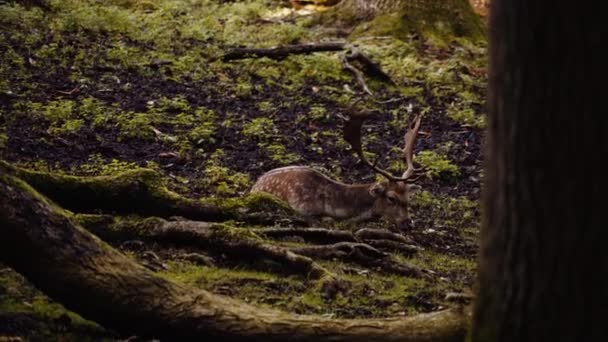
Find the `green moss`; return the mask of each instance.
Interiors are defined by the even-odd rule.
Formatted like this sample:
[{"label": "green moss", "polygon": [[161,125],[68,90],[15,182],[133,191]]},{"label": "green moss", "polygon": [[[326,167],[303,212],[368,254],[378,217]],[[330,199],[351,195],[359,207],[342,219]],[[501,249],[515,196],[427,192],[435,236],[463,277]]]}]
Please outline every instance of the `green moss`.
[{"label": "green moss", "polygon": [[261,118],[256,118],[247,123],[243,127],[242,133],[247,139],[259,140],[263,141],[273,137],[274,135],[278,134],[277,128],[275,127],[274,123],[270,118],[260,117]]},{"label": "green moss", "polygon": [[214,189],[214,193],[219,197],[234,196],[243,193],[250,185],[250,179],[248,175],[243,173],[233,171],[226,167],[215,165],[210,165],[205,168],[203,177],[199,179],[199,186],[209,186]]},{"label": "green moss", "polygon": [[260,111],[268,113],[273,111],[275,108],[272,102],[270,101],[262,101],[257,104],[257,106]]},{"label": "green moss", "polygon": [[148,140],[152,140],[155,136],[153,129],[152,131],[154,121],[156,121],[153,114],[145,113],[138,113],[129,111],[121,113],[116,116],[116,123],[120,130],[120,140],[127,138],[138,138]]},{"label": "green moss", "polygon": [[403,40],[409,40],[412,34],[417,34],[438,45],[445,45],[455,37],[464,37],[476,41],[485,40],[485,30],[480,18],[475,14],[468,1],[464,0],[445,1],[441,0],[419,2],[413,1],[404,1],[400,2],[401,9],[387,14],[380,14],[376,16],[369,22],[359,25],[352,34],[356,36],[366,35],[379,36],[393,36]]},{"label": "green moss", "polygon": [[6,148],[6,144],[8,140],[8,136],[0,130],[0,149],[2,149]]},{"label": "green moss", "polygon": [[98,336],[105,333],[103,328],[91,321],[86,320],[79,315],[66,309],[61,305],[53,301],[37,290],[23,277],[9,268],[2,268],[0,271],[0,312],[5,315],[16,314],[30,314],[36,317],[36,326],[34,331],[27,331],[28,336],[34,340],[53,340],[60,332],[55,322],[65,321],[67,316],[70,321],[69,327],[66,331],[64,326],[61,335],[67,340],[88,340],[87,336],[75,336],[87,332]]},{"label": "green moss", "polygon": [[450,162],[446,155],[436,153],[436,152],[428,150],[419,152],[416,156],[416,161],[422,165],[425,169],[426,175],[430,178],[436,178],[445,175],[454,177],[459,175],[458,167]]},{"label": "green moss", "polygon": [[415,219],[422,221],[424,226],[454,229],[456,229],[458,234],[468,229],[478,230],[480,225],[479,218],[479,203],[472,201],[465,197],[461,197],[455,198],[444,195],[434,195],[428,191],[419,191],[413,197],[410,203],[412,208],[411,212]]},{"label": "green moss", "polygon": [[452,103],[446,110],[448,116],[455,121],[459,122],[464,126],[468,126],[476,128],[481,129],[485,127],[485,116],[476,114],[473,109],[462,104],[456,104]]},{"label": "green moss", "polygon": [[93,154],[90,155],[86,164],[82,164],[72,169],[73,172],[76,173],[91,176],[109,176],[139,168],[138,163],[123,161],[116,159],[107,159],[100,154]]}]

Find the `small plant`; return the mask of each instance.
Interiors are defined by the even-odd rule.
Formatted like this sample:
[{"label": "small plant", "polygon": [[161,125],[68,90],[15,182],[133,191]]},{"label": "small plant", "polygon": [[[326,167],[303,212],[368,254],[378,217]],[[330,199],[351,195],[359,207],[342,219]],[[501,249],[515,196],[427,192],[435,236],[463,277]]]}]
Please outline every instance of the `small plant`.
[{"label": "small plant", "polygon": [[154,138],[154,134],[152,122],[152,118],[153,114],[147,113],[142,113],[127,112],[117,115],[117,125],[120,129],[120,138],[131,138],[152,139]]},{"label": "small plant", "polygon": [[447,156],[439,154],[433,151],[426,150],[418,153],[416,159],[421,165],[425,168],[427,176],[431,178],[436,178],[443,175],[455,176],[459,176],[459,171],[457,166],[451,163]]},{"label": "small plant", "polygon": [[123,161],[116,159],[111,159],[109,160],[99,154],[91,154],[88,158],[88,163],[80,165],[72,170],[76,173],[92,176],[107,175],[113,175],[121,172],[139,168],[138,163]]},{"label": "small plant", "polygon": [[315,105],[310,107],[309,115],[313,120],[318,121],[327,121],[331,118],[330,117],[326,109],[322,106]]},{"label": "small plant", "polygon": [[447,109],[447,115],[454,120],[461,123],[466,126],[470,126],[476,128],[481,129],[485,127],[485,117],[481,115],[477,115],[472,108],[456,105],[453,102]]},{"label": "small plant", "polygon": [[4,149],[6,146],[6,142],[7,144],[8,139],[7,135],[4,133],[0,133],[0,149]]},{"label": "small plant", "polygon": [[268,113],[273,111],[274,107],[271,101],[264,101],[263,102],[259,102],[257,106],[260,111]]},{"label": "small plant", "polygon": [[277,129],[275,126],[273,121],[268,118],[262,117],[260,118],[256,118],[252,120],[248,123],[243,126],[242,134],[247,138],[254,140],[265,141],[271,138],[277,134]]}]

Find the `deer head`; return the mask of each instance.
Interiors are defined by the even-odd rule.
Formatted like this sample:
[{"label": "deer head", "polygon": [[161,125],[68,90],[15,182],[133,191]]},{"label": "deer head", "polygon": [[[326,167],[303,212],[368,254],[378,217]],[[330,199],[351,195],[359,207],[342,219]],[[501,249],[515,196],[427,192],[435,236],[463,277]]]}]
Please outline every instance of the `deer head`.
[{"label": "deer head", "polygon": [[377,164],[380,158],[377,158],[375,162],[370,162],[365,156],[362,150],[361,135],[361,128],[365,120],[369,119],[372,115],[368,114],[357,113],[349,116],[346,120],[343,131],[344,138],[351,146],[363,163],[369,167],[375,172],[386,178],[386,181],[373,183],[369,188],[370,195],[375,198],[374,207],[374,212],[390,220],[400,227],[405,226],[409,220],[408,209],[408,204],[412,193],[420,187],[412,183],[421,176],[421,168],[415,168],[413,160],[413,147],[417,136],[421,121],[421,116],[417,115],[409,126],[404,136],[404,145],[403,154],[407,167],[400,177],[394,175],[389,172],[378,167]]}]

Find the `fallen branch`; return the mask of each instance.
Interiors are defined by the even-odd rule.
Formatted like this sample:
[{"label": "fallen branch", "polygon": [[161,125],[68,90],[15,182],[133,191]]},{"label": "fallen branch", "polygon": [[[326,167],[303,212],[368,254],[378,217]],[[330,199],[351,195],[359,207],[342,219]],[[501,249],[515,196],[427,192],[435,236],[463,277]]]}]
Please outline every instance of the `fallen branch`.
[{"label": "fallen branch", "polygon": [[349,53],[344,56],[350,62],[356,61],[360,63],[363,68],[364,73],[376,78],[384,82],[387,82],[394,85],[394,82],[389,75],[384,72],[380,66],[365,55],[359,50],[352,46]]},{"label": "fallen branch", "polygon": [[6,169],[0,165],[0,260],[26,277],[32,284],[55,300],[84,317],[122,332],[171,340],[298,341],[460,341],[464,338],[470,317],[470,312],[456,309],[407,317],[380,319],[329,319],[316,316],[295,315],[254,306],[235,300],[175,283],[155,275],[72,222],[65,212],[22,181],[7,174]]},{"label": "fallen branch", "polygon": [[222,60],[226,61],[258,57],[267,57],[273,59],[282,59],[291,54],[308,54],[313,52],[336,51],[341,51],[345,49],[347,43],[341,42],[328,42],[326,43],[305,44],[280,46],[269,48],[234,48],[229,50],[223,55]]},{"label": "fallen branch", "polygon": [[343,67],[351,72],[354,76],[356,80],[359,85],[363,90],[365,92],[370,95],[374,95],[368,87],[364,78],[363,73],[351,64],[349,62],[349,58],[345,55],[340,57]]}]

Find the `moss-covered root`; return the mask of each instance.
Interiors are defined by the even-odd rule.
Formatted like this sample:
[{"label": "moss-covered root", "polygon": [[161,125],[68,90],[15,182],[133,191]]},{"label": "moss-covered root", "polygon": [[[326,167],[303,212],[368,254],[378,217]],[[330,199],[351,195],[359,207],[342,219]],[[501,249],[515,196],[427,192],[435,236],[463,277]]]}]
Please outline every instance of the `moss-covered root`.
[{"label": "moss-covered root", "polygon": [[423,250],[423,248],[416,246],[413,241],[401,235],[386,230],[365,228],[359,230],[354,233],[347,231],[323,228],[316,228],[298,227],[296,228],[269,228],[251,229],[250,231],[269,238],[278,239],[282,239],[297,238],[309,242],[320,244],[333,244],[343,242],[359,242],[364,243],[383,251],[394,251],[409,256]]},{"label": "moss-covered root", "polygon": [[364,242],[378,249],[383,250],[397,251],[405,255],[412,255],[424,249],[422,247],[416,246],[412,240],[402,235],[391,232],[387,230],[363,228],[356,231],[354,235],[357,241]]},{"label": "moss-covered root", "polygon": [[395,261],[391,256],[367,244],[347,242],[341,242],[335,244],[318,246],[296,247],[290,249],[295,253],[317,259],[340,259],[346,262],[356,263],[368,267],[373,267],[385,272],[414,277],[421,277],[425,275],[423,271],[416,267]]},{"label": "moss-covered root", "polygon": [[296,315],[250,305],[243,302],[174,283],[155,275],[73,223],[64,213],[25,183],[2,172],[0,176],[0,260],[23,275],[40,290],[80,315],[121,332],[172,340],[284,341],[406,341],[461,341],[464,337],[470,318],[469,314],[460,310],[451,310],[408,317],[368,320],[329,319],[316,316]]},{"label": "moss-covered root", "polygon": [[299,227],[295,228],[268,228],[250,229],[250,231],[262,236],[275,239],[299,238],[307,242],[312,242],[322,244],[328,244],[340,242],[356,242],[355,238],[351,232],[342,230],[322,228],[308,228]]},{"label": "moss-covered root", "polygon": [[211,221],[237,220],[257,224],[266,224],[288,220],[295,223],[305,224],[305,220],[281,202],[272,197],[261,194],[253,194],[243,199],[214,200],[210,199],[196,200],[183,197],[167,189],[164,185],[161,176],[152,169],[137,169],[120,173],[112,176],[81,177],[34,171],[16,167],[0,160],[0,165],[27,182],[36,189],[65,208],[80,213],[103,212],[125,214],[136,214],[144,216],[158,216],[162,217],[181,216],[194,220]]},{"label": "moss-covered root", "polygon": [[193,221],[167,221],[161,218],[118,218],[107,215],[84,215],[80,214],[73,217],[76,221],[103,239],[110,240],[140,239],[151,240],[160,243],[167,243],[200,248],[215,254],[220,254],[240,263],[250,263],[254,265],[260,265],[259,261],[266,260],[276,264],[277,271],[305,276],[315,279],[333,276],[327,270],[307,257],[299,255],[284,248],[265,243],[258,235],[241,228],[237,228],[221,224]]}]

